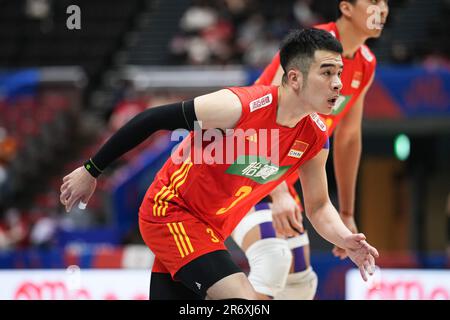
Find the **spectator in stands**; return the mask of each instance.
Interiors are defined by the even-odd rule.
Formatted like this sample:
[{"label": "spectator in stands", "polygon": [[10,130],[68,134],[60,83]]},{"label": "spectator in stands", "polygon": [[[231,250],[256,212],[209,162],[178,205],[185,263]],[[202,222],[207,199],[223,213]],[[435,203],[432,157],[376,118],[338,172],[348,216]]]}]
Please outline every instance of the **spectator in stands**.
[{"label": "spectator in stands", "polygon": [[311,7],[312,1],[310,0],[296,0],[293,6],[293,11],[294,15],[298,22],[300,26],[305,27],[303,28],[311,27],[317,24],[321,21],[320,17],[315,13],[312,11]]},{"label": "spectator in stands", "polygon": [[[11,161],[15,154],[17,149],[17,144],[16,139],[9,135],[6,129],[2,127],[0,127],[0,165],[3,163],[8,163]],[[0,185],[1,183],[1,177],[0,179]]]},{"label": "spectator in stands", "polygon": [[49,17],[50,11],[50,4],[49,0],[27,0],[25,6],[25,11],[27,15],[31,18],[42,20],[44,20]]},{"label": "spectator in stands", "polygon": [[15,208],[11,208],[7,210],[4,221],[0,226],[0,250],[5,250],[19,248],[26,246],[28,231],[28,227],[25,220],[21,215],[20,211]]}]

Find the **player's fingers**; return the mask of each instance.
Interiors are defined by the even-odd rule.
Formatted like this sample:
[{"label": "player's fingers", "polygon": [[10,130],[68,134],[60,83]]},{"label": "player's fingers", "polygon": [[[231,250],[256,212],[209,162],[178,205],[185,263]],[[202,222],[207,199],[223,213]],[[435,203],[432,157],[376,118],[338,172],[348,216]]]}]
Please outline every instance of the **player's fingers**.
[{"label": "player's fingers", "polygon": [[289,215],[288,218],[289,223],[291,228],[292,229],[296,231],[298,232],[296,233],[302,233],[302,225],[298,220],[294,212],[294,214],[293,216]]},{"label": "player's fingers", "polygon": [[368,273],[372,276],[375,271],[375,260],[373,256],[371,255],[370,254],[368,258],[369,260],[370,272]]},{"label": "player's fingers", "polygon": [[60,201],[62,205],[66,205],[67,201],[68,197],[69,199],[70,194],[70,190],[68,189],[64,190],[66,191],[61,192],[60,197]]},{"label": "player's fingers", "polygon": [[341,259],[341,260],[347,257],[347,255],[344,249],[340,248],[336,246],[335,245],[332,251],[333,255],[336,257]]},{"label": "player's fingers", "polygon": [[364,240],[363,239],[362,243],[365,248],[368,252],[370,254],[374,257],[377,258],[379,257],[379,253],[378,253],[377,249],[370,245]]},{"label": "player's fingers", "polygon": [[335,246],[335,249],[334,250],[336,254],[335,255],[335,256],[340,258],[341,260],[346,258],[347,254],[345,250],[345,249]]},{"label": "player's fingers", "polygon": [[373,273],[372,269],[370,265],[369,259],[366,259],[363,263],[364,268],[366,272],[366,274],[372,275]]},{"label": "player's fingers", "polygon": [[360,265],[359,268],[361,276],[365,282],[366,281],[368,280],[368,277],[367,277],[365,269],[363,265]]},{"label": "player's fingers", "polygon": [[63,182],[65,182],[69,180],[70,178],[70,173],[68,176],[67,174],[64,178],[63,176]]},{"label": "player's fingers", "polygon": [[283,231],[280,224],[279,219],[275,217],[273,217],[273,219],[272,224],[277,234],[283,235]]},{"label": "player's fingers", "polygon": [[295,215],[297,220],[300,227],[299,226],[299,231],[302,233],[304,233],[303,218],[302,213],[299,207],[297,205]]},{"label": "player's fingers", "polygon": [[332,250],[333,255],[336,257],[338,257],[338,249],[335,245]]},{"label": "player's fingers", "polygon": [[346,258],[347,258],[347,253],[345,249],[340,248],[339,247],[337,251],[338,253],[338,257],[342,260]]},{"label": "player's fingers", "polygon": [[366,238],[364,234],[360,233],[356,234],[354,234],[354,239],[359,242],[360,241],[364,241]]},{"label": "player's fingers", "polygon": [[67,189],[68,185],[68,183],[66,182],[62,184],[60,188],[61,193],[62,192]]},{"label": "player's fingers", "polygon": [[79,200],[79,196],[77,196],[73,194],[72,194],[67,201],[66,207],[66,211],[69,212],[70,212],[75,202],[77,202]]},{"label": "player's fingers", "polygon": [[294,229],[290,226],[289,220],[286,218],[282,219],[281,218],[280,224],[281,222],[281,228],[283,231],[284,236],[288,237],[292,237],[296,235],[297,234]]}]

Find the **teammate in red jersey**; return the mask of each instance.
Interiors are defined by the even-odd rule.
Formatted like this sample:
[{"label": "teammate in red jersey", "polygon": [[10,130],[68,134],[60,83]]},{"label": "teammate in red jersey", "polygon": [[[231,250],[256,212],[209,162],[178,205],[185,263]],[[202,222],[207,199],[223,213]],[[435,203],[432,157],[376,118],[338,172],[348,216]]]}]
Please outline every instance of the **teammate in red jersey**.
[{"label": "teammate in red jersey", "polygon": [[150,288],[150,299],[195,299],[258,298],[244,273],[235,265],[225,247],[224,241],[247,212],[282,181],[302,167],[301,180],[304,190],[305,203],[311,221],[319,233],[327,240],[346,249],[349,256],[359,268],[364,279],[372,272],[378,252],[366,242],[364,234],[352,234],[342,222],[328,197],[325,164],[328,153],[326,127],[316,112],[329,113],[337,99],[341,85],[340,76],[342,68],[341,44],[328,32],[314,28],[290,33],[283,43],[280,54],[281,63],[286,72],[281,86],[257,86],[225,89],[190,100],[146,110],[133,119],[110,138],[94,157],[65,177],[61,189],[60,200],[68,212],[77,201],[87,202],[95,189],[97,176],[113,161],[159,129],[193,128],[198,119],[202,130],[191,131],[159,172],[146,193],[139,212],[139,224],[142,237],[155,256]]},{"label": "teammate in red jersey", "polygon": [[[388,0],[360,0],[342,1],[338,2],[341,15],[337,21],[315,26],[329,32],[343,44],[343,58],[344,67],[341,79],[343,84],[340,96],[331,113],[323,115],[328,128],[329,137],[334,131],[333,158],[338,191],[340,215],[346,226],[353,232],[357,232],[354,216],[355,188],[361,150],[361,123],[363,111],[364,98],[373,80],[377,59],[364,43],[369,38],[376,38],[380,36],[388,14]],[[249,278],[260,298],[291,299],[313,299],[317,288],[317,277],[310,264],[309,239],[301,223],[301,203],[293,185],[298,179],[298,175],[294,175],[272,192],[272,204],[261,203],[241,221],[233,233],[234,240],[245,252],[249,262],[250,270]],[[279,84],[283,73],[278,53],[258,79],[256,84]],[[335,246],[332,253],[345,259],[345,251]],[[290,250],[292,255],[286,254]]]}]

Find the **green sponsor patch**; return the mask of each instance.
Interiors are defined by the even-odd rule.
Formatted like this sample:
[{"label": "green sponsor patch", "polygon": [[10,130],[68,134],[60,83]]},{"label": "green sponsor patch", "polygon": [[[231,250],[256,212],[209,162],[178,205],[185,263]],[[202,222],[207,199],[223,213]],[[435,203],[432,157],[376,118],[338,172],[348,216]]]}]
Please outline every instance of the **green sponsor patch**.
[{"label": "green sponsor patch", "polygon": [[332,110],[332,115],[336,115],[342,112],[349,101],[352,97],[352,95],[348,95],[348,96],[341,95],[337,100]]},{"label": "green sponsor patch", "polygon": [[228,167],[226,173],[240,176],[248,178],[260,184],[264,184],[278,179],[279,178],[288,171],[291,166],[285,166],[279,167],[273,164],[268,160],[264,157],[256,156],[250,156],[247,155],[243,156],[239,156],[233,164]]}]

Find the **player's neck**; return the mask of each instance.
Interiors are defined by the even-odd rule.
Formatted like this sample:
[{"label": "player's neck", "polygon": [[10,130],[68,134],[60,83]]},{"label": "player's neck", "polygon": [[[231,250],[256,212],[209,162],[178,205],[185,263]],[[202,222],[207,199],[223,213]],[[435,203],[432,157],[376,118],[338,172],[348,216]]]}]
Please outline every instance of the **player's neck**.
[{"label": "player's neck", "polygon": [[277,124],[285,127],[294,128],[301,119],[309,114],[302,106],[305,104],[299,103],[298,97],[293,97],[297,94],[291,90],[286,86],[280,85],[278,92],[278,100],[277,115],[276,120]]},{"label": "player's neck", "polygon": [[342,17],[336,21],[336,25],[339,35],[340,41],[343,47],[343,58],[352,58],[360,47],[362,45],[363,45],[368,38],[367,36],[363,34],[356,28],[347,20]]}]

